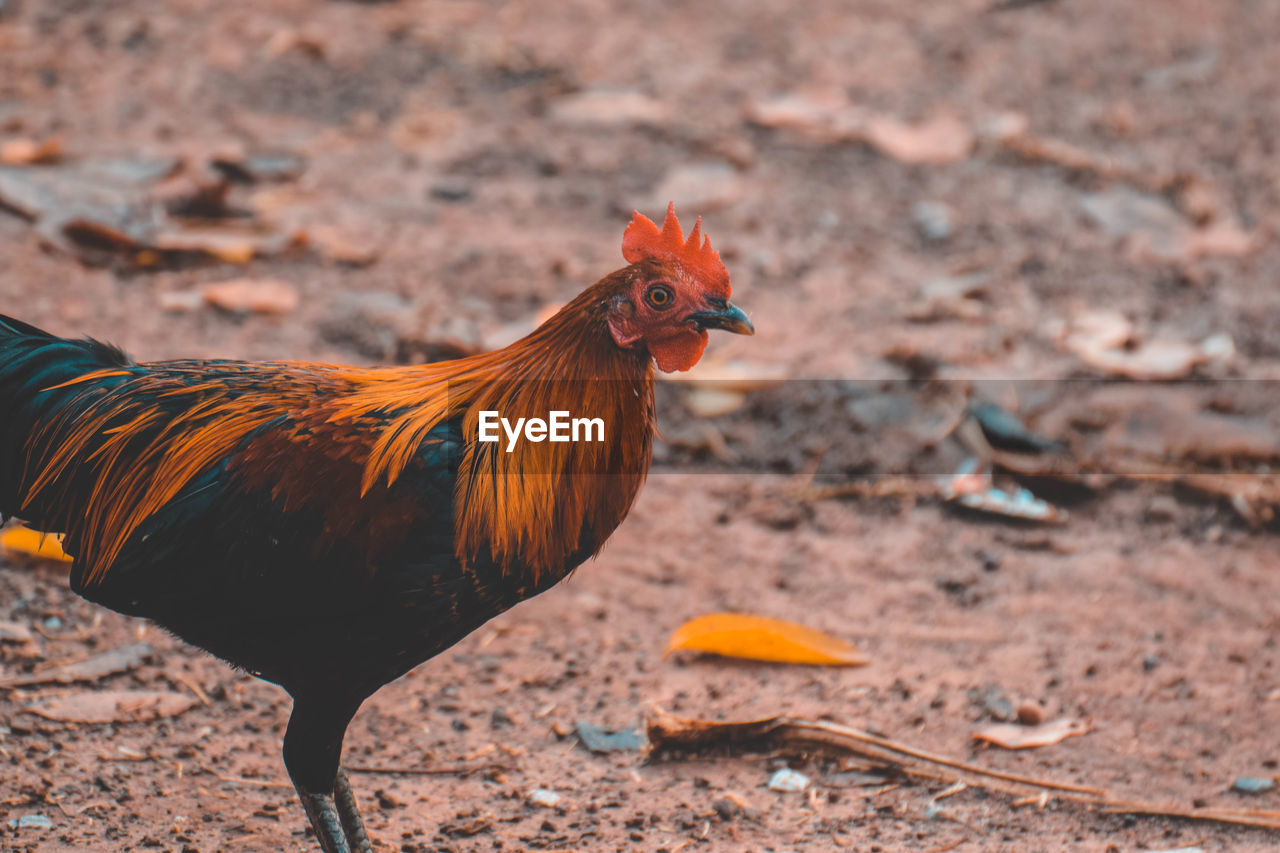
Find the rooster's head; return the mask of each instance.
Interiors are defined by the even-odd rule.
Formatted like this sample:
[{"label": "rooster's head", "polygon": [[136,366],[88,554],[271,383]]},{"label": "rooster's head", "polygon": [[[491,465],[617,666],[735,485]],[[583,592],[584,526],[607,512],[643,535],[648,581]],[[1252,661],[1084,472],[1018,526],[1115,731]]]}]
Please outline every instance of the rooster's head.
[{"label": "rooster's head", "polygon": [[651,220],[637,212],[624,233],[622,251],[630,266],[624,271],[626,286],[613,296],[608,307],[608,326],[617,345],[628,348],[646,347],[660,369],[667,372],[688,370],[699,360],[707,344],[707,329],[721,329],[738,334],[754,334],[754,329],[746,314],[730,302],[730,276],[708,239],[702,234],[700,217],[686,241],[673,207],[670,203],[661,229]]}]

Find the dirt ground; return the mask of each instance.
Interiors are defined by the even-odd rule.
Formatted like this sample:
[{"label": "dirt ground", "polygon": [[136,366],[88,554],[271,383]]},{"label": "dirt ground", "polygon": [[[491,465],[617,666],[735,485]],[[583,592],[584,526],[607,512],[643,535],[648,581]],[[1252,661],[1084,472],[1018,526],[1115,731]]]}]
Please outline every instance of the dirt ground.
[{"label": "dirt ground", "polygon": [[[1086,0],[915,2],[424,2],[0,0],[0,147],[0,310],[58,333],[110,339],[141,359],[208,356],[376,363],[416,360],[512,340],[542,313],[621,264],[618,239],[632,209],[701,213],[759,334],[711,342],[709,360],[787,382],[750,392],[742,409],[708,418],[696,391],[659,389],[664,444],[636,508],[597,560],[372,697],[349,728],[345,756],[379,850],[771,851],[1276,849],[1280,831],[1171,818],[1122,816],[1054,800],[1042,808],[973,788],[936,801],[944,783],[847,787],[831,757],[723,754],[688,759],[586,751],[573,732],[580,720],[614,730],[639,725],[651,704],[691,718],[746,719],[781,713],[835,721],[980,765],[1187,807],[1280,810],[1280,791],[1232,792],[1236,778],[1280,776],[1280,550],[1272,507],[1280,448],[1280,75],[1276,74],[1280,3]],[[314,845],[278,754],[288,697],[147,625],[92,606],[67,591],[63,566],[6,555],[0,571],[0,681],[144,640],[153,651],[129,671],[78,684],[0,689],[0,847],[18,850],[310,850]],[[1088,477],[1023,480],[1070,514],[1050,527],[958,512],[926,489],[812,500],[816,488],[909,475],[927,486],[970,454],[947,429],[947,399],[970,399],[972,379],[1038,381],[994,395],[1042,434],[1066,442]],[[858,669],[781,666],[663,653],[669,634],[688,618],[724,609],[791,619],[859,643],[872,662]],[[152,722],[63,723],[27,712],[32,702],[106,689],[166,690],[201,698],[189,711]],[[1091,722],[1090,734],[1019,752],[979,746],[971,734],[999,715],[1000,697]],[[203,304],[202,285],[239,278],[286,282],[273,312],[229,312]],[[1259,493],[1214,492],[1180,476],[1247,471]],[[785,764],[813,779],[808,793],[773,792],[767,782]],[[1194,383],[1098,384],[1119,374]],[[22,146],[55,139],[62,151],[28,158]],[[553,807],[530,802],[539,787],[560,797]]]}]

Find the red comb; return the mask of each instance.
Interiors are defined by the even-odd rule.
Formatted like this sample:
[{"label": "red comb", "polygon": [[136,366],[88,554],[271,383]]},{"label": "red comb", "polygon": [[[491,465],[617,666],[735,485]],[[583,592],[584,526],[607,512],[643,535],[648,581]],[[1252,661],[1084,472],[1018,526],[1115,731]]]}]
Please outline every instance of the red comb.
[{"label": "red comb", "polygon": [[624,232],[622,250],[625,259],[630,263],[651,259],[674,261],[689,270],[709,288],[723,291],[727,298],[729,291],[729,275],[718,254],[712,247],[709,237],[702,236],[700,216],[686,242],[672,202],[668,206],[661,231],[652,220],[637,212]]}]

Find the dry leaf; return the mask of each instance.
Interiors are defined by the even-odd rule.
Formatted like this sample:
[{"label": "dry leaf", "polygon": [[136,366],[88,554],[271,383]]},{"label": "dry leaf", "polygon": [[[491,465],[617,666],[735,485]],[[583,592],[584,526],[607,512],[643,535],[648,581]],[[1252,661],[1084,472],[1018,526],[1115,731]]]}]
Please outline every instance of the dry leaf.
[{"label": "dry leaf", "polygon": [[156,236],[153,247],[159,252],[208,256],[227,263],[241,265],[249,263],[258,253],[259,240],[250,235],[233,230],[205,229],[186,229],[172,233],[163,233]]},{"label": "dry leaf", "polygon": [[70,562],[74,559],[61,548],[62,535],[45,533],[23,526],[14,526],[0,532],[0,546],[9,551],[43,559]]},{"label": "dry leaf", "polygon": [[1061,718],[1050,722],[1035,726],[1027,726],[1010,723],[993,724],[973,733],[973,738],[1009,749],[1022,749],[1053,745],[1067,738],[1084,735],[1093,729],[1088,721],[1070,718]]},{"label": "dry leaf", "polygon": [[713,386],[699,386],[692,389],[685,398],[685,402],[691,413],[697,418],[713,418],[740,410],[746,402],[746,396],[741,392],[723,389]]},{"label": "dry leaf", "polygon": [[962,161],[968,157],[974,147],[974,134],[967,125],[953,117],[942,115],[917,125],[909,125],[890,117],[876,117],[868,123],[865,132],[866,141],[884,154],[905,163],[912,164],[946,165]]},{"label": "dry leaf", "polygon": [[181,714],[199,703],[193,695],[162,691],[87,691],[37,701],[24,709],[29,713],[56,721],[92,724],[98,723],[144,721]]},{"label": "dry leaf", "polygon": [[668,172],[650,196],[639,204],[640,209],[663,210],[670,199],[678,199],[687,209],[716,210],[733,205],[741,199],[745,190],[743,182],[731,164],[721,161],[709,161],[680,165]]},{"label": "dry leaf", "polygon": [[239,313],[285,314],[294,310],[300,305],[300,295],[296,286],[287,281],[270,279],[235,279],[206,285],[201,290],[205,303],[229,311]]},{"label": "dry leaf", "polygon": [[1131,322],[1116,312],[1099,311],[1086,313],[1071,320],[1069,328],[1062,341],[1063,346],[1091,367],[1107,374],[1142,381],[1160,381],[1185,377],[1197,367],[1211,361],[1231,358],[1227,349],[1235,349],[1229,338],[1224,341],[1220,335],[1212,336],[1199,344],[1168,338],[1141,339]]},{"label": "dry leaf", "polygon": [[6,642],[18,644],[26,644],[34,641],[34,635],[28,626],[21,623],[8,621],[0,621],[0,642]]},{"label": "dry leaf", "polygon": [[668,118],[667,110],[662,101],[655,99],[636,91],[599,89],[584,91],[563,97],[551,106],[551,116],[565,125],[585,127],[616,127],[630,125],[660,125]]},{"label": "dry leaf", "polygon": [[1262,241],[1256,233],[1247,232],[1234,222],[1217,222],[1196,231],[1189,237],[1187,251],[1192,258],[1211,257],[1241,257],[1251,254],[1260,248]]},{"label": "dry leaf", "polygon": [[660,380],[678,383],[707,383],[716,390],[746,392],[766,388],[786,378],[787,372],[785,367],[774,364],[763,364],[734,359],[725,361],[705,358],[689,371],[658,375]]},{"label": "dry leaf", "polygon": [[91,681],[132,670],[153,654],[153,647],[146,643],[136,643],[117,648],[78,662],[58,666],[28,675],[22,676],[0,683],[0,687],[28,686],[48,683],[67,684],[82,681]]},{"label": "dry leaf", "polygon": [[851,106],[841,93],[835,91],[790,92],[779,97],[752,102],[747,109],[747,120],[764,127],[786,129],[806,134],[826,142],[838,141],[863,124],[866,118],[861,111]]},{"label": "dry leaf", "polygon": [[689,621],[674,632],[668,644],[667,653],[678,650],[692,650],[729,657],[785,663],[823,665],[864,665],[870,662],[858,649],[843,641],[799,624],[742,613],[717,613],[702,616]]},{"label": "dry leaf", "polygon": [[1082,350],[1077,353],[1089,366],[1113,376],[1118,376],[1141,381],[1158,381],[1182,378],[1190,374],[1195,367],[1206,362],[1209,358],[1201,347],[1182,341],[1171,339],[1156,339],[1147,341],[1132,349]]},{"label": "dry leaf", "polygon": [[369,236],[331,226],[316,226],[309,234],[309,242],[325,257],[340,264],[358,267],[368,266],[378,259],[380,249]]},{"label": "dry leaf", "polygon": [[63,151],[61,139],[55,135],[40,141],[25,138],[13,139],[0,146],[0,164],[11,165],[33,165],[53,163],[59,160]]}]

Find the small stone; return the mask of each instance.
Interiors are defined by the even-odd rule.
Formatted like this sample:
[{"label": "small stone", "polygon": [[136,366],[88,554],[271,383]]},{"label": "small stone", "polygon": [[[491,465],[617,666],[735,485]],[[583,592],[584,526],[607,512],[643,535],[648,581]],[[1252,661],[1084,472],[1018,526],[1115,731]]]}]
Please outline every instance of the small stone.
[{"label": "small stone", "polygon": [[1151,500],[1146,509],[1145,516],[1149,522],[1168,522],[1176,519],[1179,512],[1179,506],[1176,499],[1168,495],[1158,495]]},{"label": "small stone", "polygon": [[47,829],[52,828],[53,824],[51,818],[43,814],[29,814],[8,821],[8,826],[19,829]]},{"label": "small stone", "polygon": [[430,196],[438,200],[452,202],[463,201],[471,197],[473,190],[471,184],[463,179],[451,178],[442,178],[434,183],[430,189]]},{"label": "small stone", "polygon": [[1144,672],[1152,672],[1159,666],[1160,660],[1158,656],[1153,654],[1149,654],[1144,657],[1142,663]]},{"label": "small stone", "polygon": [[1232,786],[1232,790],[1239,793],[1248,794],[1260,794],[1271,790],[1275,785],[1274,779],[1262,777],[1239,777],[1234,782]]},{"label": "small stone", "polygon": [[591,752],[604,753],[619,751],[636,751],[642,749],[647,743],[646,739],[638,730],[630,728],[614,731],[607,730],[586,721],[577,721],[576,726],[576,733],[583,746]]},{"label": "small stone", "polygon": [[534,806],[546,808],[555,808],[562,802],[562,797],[557,793],[544,788],[537,788],[528,793],[528,802]]},{"label": "small stone", "polygon": [[191,313],[199,309],[204,303],[204,295],[198,290],[186,290],[184,291],[165,291],[158,294],[157,299],[158,307],[163,311],[171,313]]},{"label": "small stone", "polygon": [[781,792],[804,792],[811,782],[807,776],[791,769],[783,767],[776,772],[771,778],[768,784],[770,790]]},{"label": "small stone", "polygon": [[1010,721],[1016,719],[1017,713],[1013,703],[997,685],[988,685],[981,692],[981,703],[984,710],[994,719],[998,721]]},{"label": "small stone", "polygon": [[406,803],[391,792],[384,789],[380,789],[375,792],[375,796],[381,809],[386,810],[405,807]]},{"label": "small stone", "polygon": [[736,818],[742,814],[742,807],[730,797],[722,797],[712,802],[712,808],[720,819],[727,822]]},{"label": "small stone", "polygon": [[1001,112],[989,116],[981,120],[977,126],[977,135],[985,141],[999,143],[1007,141],[1021,136],[1029,130],[1029,120],[1026,115],[1015,112]]},{"label": "small stone", "polygon": [[1028,726],[1036,726],[1041,724],[1044,720],[1044,710],[1039,703],[1031,701],[1024,701],[1017,706],[1016,713],[1016,720],[1020,724]]},{"label": "small stone", "polygon": [[934,201],[922,201],[915,204],[912,209],[912,217],[916,227],[923,238],[931,242],[939,242],[947,240],[953,234],[953,215],[951,209],[945,203]]},{"label": "small stone", "polygon": [[51,616],[44,620],[44,628],[49,631],[57,631],[61,629],[63,625],[62,620],[56,616]]}]

